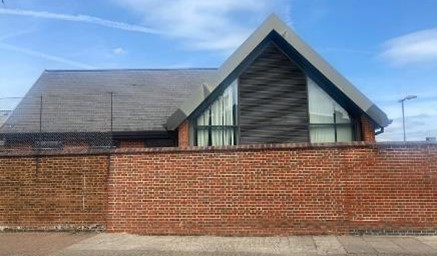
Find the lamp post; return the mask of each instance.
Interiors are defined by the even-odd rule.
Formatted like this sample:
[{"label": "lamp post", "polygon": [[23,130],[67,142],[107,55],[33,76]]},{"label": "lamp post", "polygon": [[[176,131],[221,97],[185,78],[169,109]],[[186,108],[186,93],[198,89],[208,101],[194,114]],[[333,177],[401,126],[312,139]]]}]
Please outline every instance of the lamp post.
[{"label": "lamp post", "polygon": [[404,102],[407,100],[411,100],[417,98],[417,96],[415,95],[409,95],[405,97],[404,98],[399,100],[398,102],[400,102],[402,106],[402,112],[403,128],[403,139],[405,143],[406,140],[406,136],[405,125],[405,121],[404,106]]}]

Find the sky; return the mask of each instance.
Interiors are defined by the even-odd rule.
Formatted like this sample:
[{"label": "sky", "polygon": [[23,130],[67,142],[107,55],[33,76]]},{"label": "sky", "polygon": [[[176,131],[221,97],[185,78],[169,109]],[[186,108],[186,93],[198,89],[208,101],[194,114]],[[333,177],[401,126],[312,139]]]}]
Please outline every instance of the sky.
[{"label": "sky", "polygon": [[[399,100],[408,95],[418,95],[417,99],[405,102],[407,140],[423,140],[427,137],[437,136],[437,15],[437,1],[433,0],[255,0],[217,0],[213,1],[193,0],[62,0],[4,0],[4,4],[0,4],[0,97],[22,97],[45,69],[94,69],[219,67],[226,59],[262,22],[269,14],[274,13],[284,21],[324,58],[385,112],[393,122],[377,140],[382,141],[402,140],[402,114]],[[7,105],[10,99],[0,99],[0,105]]]}]

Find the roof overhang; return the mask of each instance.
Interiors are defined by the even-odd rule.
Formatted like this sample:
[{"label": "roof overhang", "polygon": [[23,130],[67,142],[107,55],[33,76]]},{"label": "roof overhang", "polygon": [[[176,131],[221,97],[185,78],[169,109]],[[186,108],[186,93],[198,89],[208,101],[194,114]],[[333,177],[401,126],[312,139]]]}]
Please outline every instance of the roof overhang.
[{"label": "roof overhang", "polygon": [[174,130],[199,107],[212,92],[219,87],[244,60],[248,58],[253,51],[272,33],[279,37],[284,42],[304,60],[303,64],[314,70],[326,81],[333,85],[340,94],[348,101],[352,102],[357,108],[368,116],[374,123],[377,127],[386,127],[391,123],[386,114],[372,102],[350,82],[331,66],[307,44],[290,28],[275,15],[271,15],[223,64],[212,78],[197,89],[190,98],[181,105],[167,120],[167,130]]}]

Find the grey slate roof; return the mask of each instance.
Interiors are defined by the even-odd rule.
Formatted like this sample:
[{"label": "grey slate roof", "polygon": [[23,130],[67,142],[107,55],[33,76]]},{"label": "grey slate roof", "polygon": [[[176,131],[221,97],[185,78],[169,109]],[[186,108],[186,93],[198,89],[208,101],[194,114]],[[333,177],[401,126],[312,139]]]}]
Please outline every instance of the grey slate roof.
[{"label": "grey slate roof", "polygon": [[110,131],[111,123],[111,92],[113,92],[113,131],[125,132],[138,131],[165,131],[166,120],[192,93],[196,88],[207,80],[217,70],[213,69],[145,69],[141,70],[61,70],[45,71],[26,95],[0,130],[0,133],[16,133],[39,132],[41,94],[42,96],[42,132],[99,132]]},{"label": "grey slate roof", "polygon": [[6,121],[8,118],[11,112],[10,110],[0,110],[0,128],[5,121],[6,123]]}]

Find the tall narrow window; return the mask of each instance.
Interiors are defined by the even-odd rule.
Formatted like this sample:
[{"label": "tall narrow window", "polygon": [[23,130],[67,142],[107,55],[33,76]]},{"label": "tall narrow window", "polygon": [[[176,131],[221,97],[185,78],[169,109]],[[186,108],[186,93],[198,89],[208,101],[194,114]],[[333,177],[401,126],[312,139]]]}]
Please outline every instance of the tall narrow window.
[{"label": "tall narrow window", "polygon": [[232,84],[228,86],[218,98],[200,115],[195,122],[196,143],[198,146],[215,145],[235,145],[237,142],[238,120],[237,109],[238,100],[237,89],[237,79]]},{"label": "tall narrow window", "polygon": [[311,142],[347,142],[353,140],[352,123],[349,114],[312,80],[308,78],[308,96],[309,104],[310,126],[310,138]]}]

